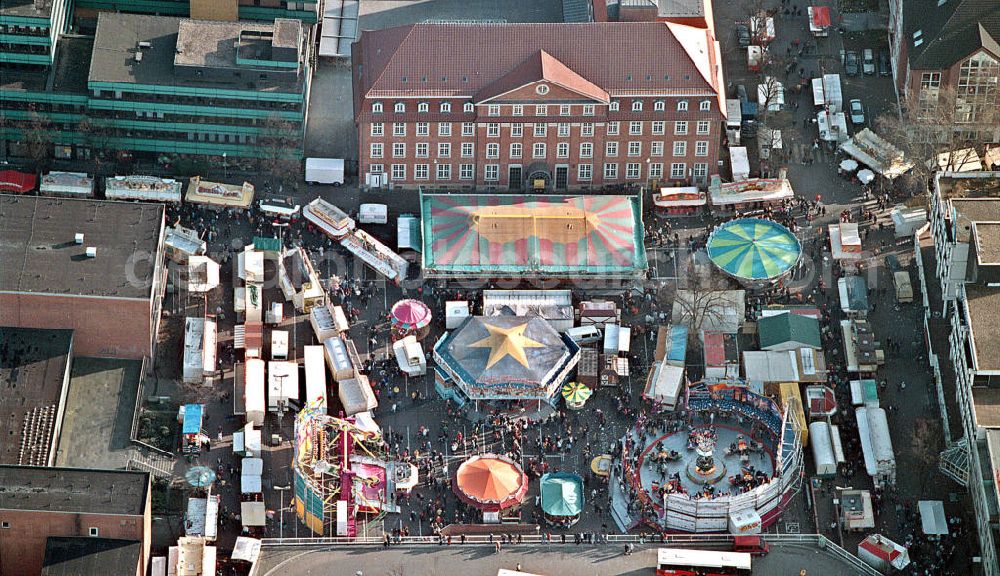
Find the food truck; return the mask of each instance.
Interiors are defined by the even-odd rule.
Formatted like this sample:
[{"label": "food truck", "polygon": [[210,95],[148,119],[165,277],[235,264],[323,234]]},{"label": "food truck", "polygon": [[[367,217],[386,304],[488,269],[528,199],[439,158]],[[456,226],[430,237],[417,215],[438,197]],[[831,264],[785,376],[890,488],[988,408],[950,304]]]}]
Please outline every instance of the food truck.
[{"label": "food truck", "polygon": [[200,454],[202,444],[207,438],[202,432],[203,404],[187,404],[180,407],[178,417],[182,427],[181,444],[181,451],[185,454]]},{"label": "food truck", "polygon": [[327,404],[326,371],[323,346],[319,345],[308,345],[303,348],[306,397],[304,399],[304,404],[317,403],[325,413]]}]

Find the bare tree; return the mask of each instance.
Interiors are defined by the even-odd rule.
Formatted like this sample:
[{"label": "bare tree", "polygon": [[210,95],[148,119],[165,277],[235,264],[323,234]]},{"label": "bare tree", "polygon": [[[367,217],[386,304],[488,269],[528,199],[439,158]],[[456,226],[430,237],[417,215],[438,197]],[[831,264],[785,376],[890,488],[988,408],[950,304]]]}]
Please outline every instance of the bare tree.
[{"label": "bare tree", "polygon": [[687,273],[682,280],[683,288],[676,289],[673,298],[671,321],[676,324],[688,326],[688,356],[694,358],[698,358],[703,347],[701,339],[702,330],[713,329],[726,325],[734,315],[744,314],[745,310],[734,309],[736,305],[732,294],[730,281],[715,273],[711,267],[699,272],[693,262],[688,264]]},{"label": "bare tree", "polygon": [[25,139],[28,155],[35,163],[36,167],[40,170],[46,169],[50,160],[54,144],[52,135],[53,125],[49,118],[32,108],[29,113],[29,117],[24,125]]},{"label": "bare tree", "polygon": [[911,439],[910,450],[920,468],[920,485],[922,490],[928,479],[928,472],[934,468],[937,463],[942,449],[941,442],[942,435],[940,422],[936,420],[921,419],[915,421]]},{"label": "bare tree", "polygon": [[302,137],[301,131],[294,123],[283,120],[276,114],[272,114],[265,120],[263,128],[257,142],[262,153],[258,163],[261,170],[284,179],[291,177],[297,173],[299,166],[299,156],[298,151],[301,147]]},{"label": "bare tree", "polygon": [[[85,141],[91,152],[91,159],[95,167],[95,173],[101,174],[108,158],[110,139],[114,134],[114,128],[107,119],[89,116],[84,117],[78,125],[78,130],[84,137]],[[113,149],[110,153],[112,159],[116,157]]]}]

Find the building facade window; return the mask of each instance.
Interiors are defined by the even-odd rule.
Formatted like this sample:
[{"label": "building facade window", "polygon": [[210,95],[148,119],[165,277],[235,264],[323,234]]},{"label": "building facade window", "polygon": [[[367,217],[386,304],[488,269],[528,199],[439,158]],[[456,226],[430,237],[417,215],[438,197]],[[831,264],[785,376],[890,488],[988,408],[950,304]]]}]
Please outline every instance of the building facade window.
[{"label": "building facade window", "polygon": [[494,159],[499,157],[499,143],[488,143],[486,147],[486,157]]},{"label": "building facade window", "polygon": [[484,166],[484,180],[489,181],[495,181],[499,180],[499,164],[488,164]]},{"label": "building facade window", "polygon": [[522,158],[522,153],[523,147],[521,143],[511,143],[510,145],[509,154],[511,158]]},{"label": "building facade window", "polygon": [[640,163],[626,163],[626,179],[639,179],[641,172]]},{"label": "building facade window", "polygon": [[547,125],[543,123],[535,123],[533,127],[533,137],[546,137],[547,133]]},{"label": "building facade window", "polygon": [[392,180],[397,181],[402,181],[406,179],[406,164],[392,164],[391,169],[391,176]]},{"label": "building facade window", "polygon": [[470,122],[464,122],[462,125],[462,136],[474,136],[475,132],[475,124]]},{"label": "building facade window", "polygon": [[472,180],[474,177],[474,164],[460,164],[459,178],[462,180]]},{"label": "building facade window", "polygon": [[384,124],[380,122],[371,124],[371,133],[370,131],[371,136],[375,136],[379,137],[384,135]]},{"label": "building facade window", "polygon": [[557,126],[557,133],[558,137],[562,138],[569,137],[570,133],[570,123],[559,123]]},{"label": "building facade window", "polygon": [[469,158],[474,156],[474,144],[471,142],[463,142],[461,145],[461,157],[465,158]]},{"label": "building facade window", "polygon": [[671,171],[670,178],[675,179],[680,179],[685,177],[686,164],[685,163],[671,163]]},{"label": "building facade window", "polygon": [[693,176],[697,178],[703,178],[707,177],[708,173],[708,163],[695,163],[693,166]]},{"label": "building facade window", "polygon": [[695,143],[695,156],[703,157],[708,155],[708,141],[699,141]]},{"label": "building facade window", "polygon": [[571,106],[567,104],[563,104],[561,105],[560,106],[560,113],[559,111],[560,116],[569,116],[571,112]]},{"label": "building facade window", "polygon": [[447,102],[442,102],[439,109],[441,113],[450,113],[451,111],[451,104]]},{"label": "building facade window", "polygon": [[405,113],[405,103],[399,102],[394,104],[394,112],[397,113]]},{"label": "building facade window", "polygon": [[474,104],[470,102],[466,102],[464,105],[464,112],[467,113],[474,113],[475,109]]},{"label": "building facade window", "polygon": [[593,158],[593,143],[585,142],[580,144],[579,150],[579,154],[581,158]]},{"label": "building facade window", "polygon": [[383,111],[383,106],[381,102],[376,102],[372,103],[372,113],[375,114],[381,114]]},{"label": "building facade window", "polygon": [[676,141],[673,145],[673,156],[677,157],[681,157],[686,156],[687,141]]},{"label": "building facade window", "polygon": [[936,111],[940,95],[941,73],[937,72],[926,72],[921,74],[921,86],[918,101],[919,110],[918,113],[918,118],[922,120],[927,120],[931,119]]},{"label": "building facade window", "polygon": [[565,142],[558,142],[557,145],[557,149],[556,158],[569,158],[569,143]]},{"label": "building facade window", "polygon": [[416,136],[421,137],[425,137],[429,136],[429,122],[418,122],[416,125]]},{"label": "building facade window", "polygon": [[442,163],[436,165],[436,180],[451,180],[451,165]]},{"label": "building facade window", "polygon": [[583,181],[590,181],[592,178],[592,164],[578,164],[578,172],[577,176],[578,180]]},{"label": "building facade window", "polygon": [[655,178],[662,178],[663,174],[663,163],[650,163],[648,170],[648,177],[652,179]]},{"label": "building facade window", "polygon": [[429,104],[426,102],[421,102],[419,103],[418,104],[418,113],[427,113],[429,110]]},{"label": "building facade window", "polygon": [[439,158],[447,158],[451,156],[451,143],[438,143],[438,152],[437,154]]},{"label": "building facade window", "polygon": [[619,101],[612,100],[609,104],[609,110],[612,111],[619,111],[620,107],[620,105]]},{"label": "building facade window", "polygon": [[706,135],[710,133],[710,128],[711,124],[710,121],[698,121],[696,127],[697,134],[702,135]]},{"label": "building facade window", "polygon": [[660,141],[652,141],[651,144],[651,148],[650,152],[651,156],[663,156],[664,146],[664,142]]},{"label": "building facade window", "polygon": [[511,123],[510,133],[511,137],[519,138],[523,136],[523,123]]},{"label": "building facade window", "polygon": [[610,180],[617,179],[618,175],[618,163],[604,163],[604,180]]},{"label": "building facade window", "polygon": [[420,158],[425,158],[429,157],[429,143],[415,143],[415,157]]},{"label": "building facade window", "polygon": [[688,135],[688,121],[675,121],[674,135]]},{"label": "building facade window", "polygon": [[606,142],[606,150],[605,155],[610,157],[614,157],[618,155],[618,142],[614,141]]},{"label": "building facade window", "polygon": [[628,150],[627,155],[633,157],[641,155],[641,142],[637,141],[632,141],[628,143]]},{"label": "building facade window", "polygon": [[684,112],[688,111],[688,102],[685,100],[680,100],[677,104],[677,111]]},{"label": "building facade window", "polygon": [[607,135],[612,136],[618,135],[620,131],[620,123],[617,121],[607,122]]},{"label": "building facade window", "polygon": [[545,158],[547,152],[545,143],[534,143],[532,149],[532,158]]},{"label": "building facade window", "polygon": [[589,122],[581,124],[581,137],[594,137],[594,124]]},{"label": "building facade window", "polygon": [[629,135],[642,135],[642,121],[634,121],[630,122],[629,129]]},{"label": "building facade window", "polygon": [[487,137],[499,137],[500,133],[500,123],[489,123],[487,126]]},{"label": "building facade window", "polygon": [[406,155],[406,143],[397,142],[393,144],[393,158],[404,158]]},{"label": "building facade window", "polygon": [[983,51],[962,62],[960,69],[955,100],[955,109],[956,123],[974,123],[982,121],[995,125],[997,121],[995,114],[1000,104],[1000,63]]},{"label": "building facade window", "polygon": [[654,135],[664,135],[665,131],[665,121],[653,121],[651,125],[651,133]]},{"label": "building facade window", "polygon": [[406,136],[406,123],[399,122],[395,122],[393,125],[393,136],[402,137]]},{"label": "building facade window", "polygon": [[595,112],[595,105],[591,104],[587,104],[583,106],[583,115],[586,116],[594,116]]},{"label": "building facade window", "polygon": [[438,125],[438,136],[451,136],[452,127],[451,123],[445,122],[439,122]]},{"label": "building facade window", "polygon": [[370,143],[370,158],[383,158],[383,143]]},{"label": "building facade window", "polygon": [[381,174],[384,172],[384,168],[383,164],[369,164],[369,172],[373,174]]},{"label": "building facade window", "polygon": [[414,180],[429,180],[429,164],[414,164]]},{"label": "building facade window", "polygon": [[495,104],[488,105],[487,116],[500,116],[500,106]]},{"label": "building facade window", "polygon": [[659,100],[654,103],[654,111],[665,111],[665,102],[661,100]]},{"label": "building facade window", "polygon": [[535,106],[535,115],[538,116],[546,116],[547,114],[547,105],[541,104]]},{"label": "building facade window", "polygon": [[512,115],[515,116],[522,116],[523,114],[523,105],[521,104],[516,104],[512,105]]}]

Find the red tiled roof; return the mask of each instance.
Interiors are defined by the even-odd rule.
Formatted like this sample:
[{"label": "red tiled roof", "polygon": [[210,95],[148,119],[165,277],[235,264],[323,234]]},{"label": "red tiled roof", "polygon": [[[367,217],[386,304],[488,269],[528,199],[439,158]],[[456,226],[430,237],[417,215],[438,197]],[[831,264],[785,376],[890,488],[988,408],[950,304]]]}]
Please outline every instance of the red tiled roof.
[{"label": "red tiled roof", "polygon": [[581,76],[544,50],[538,50],[511,71],[485,87],[476,94],[474,100],[481,102],[509,92],[532,82],[545,81],[558,85],[601,102],[609,102],[609,96],[607,92]]},{"label": "red tiled roof", "polygon": [[[418,24],[363,32],[353,51],[355,55],[355,81],[358,97],[429,96],[472,96],[506,76],[517,78],[512,72],[542,50],[567,68],[570,73],[614,95],[645,94],[710,95],[722,90],[709,79],[718,75],[704,73],[714,62],[699,66],[691,58],[698,50],[686,49],[666,24],[654,22],[615,23],[554,24]],[[702,31],[709,46],[712,42],[709,31]]]}]

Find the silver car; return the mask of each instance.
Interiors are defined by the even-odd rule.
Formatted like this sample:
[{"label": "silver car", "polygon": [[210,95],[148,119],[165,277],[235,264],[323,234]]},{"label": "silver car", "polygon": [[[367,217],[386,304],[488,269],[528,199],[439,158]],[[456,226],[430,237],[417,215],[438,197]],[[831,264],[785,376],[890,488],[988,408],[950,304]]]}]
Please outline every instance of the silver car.
[{"label": "silver car", "polygon": [[864,125],[866,120],[862,103],[859,99],[853,99],[849,101],[849,113],[852,124],[859,126]]},{"label": "silver car", "polygon": [[862,58],[862,70],[864,75],[873,75],[876,70],[876,65],[873,50],[869,48],[863,49]]}]

